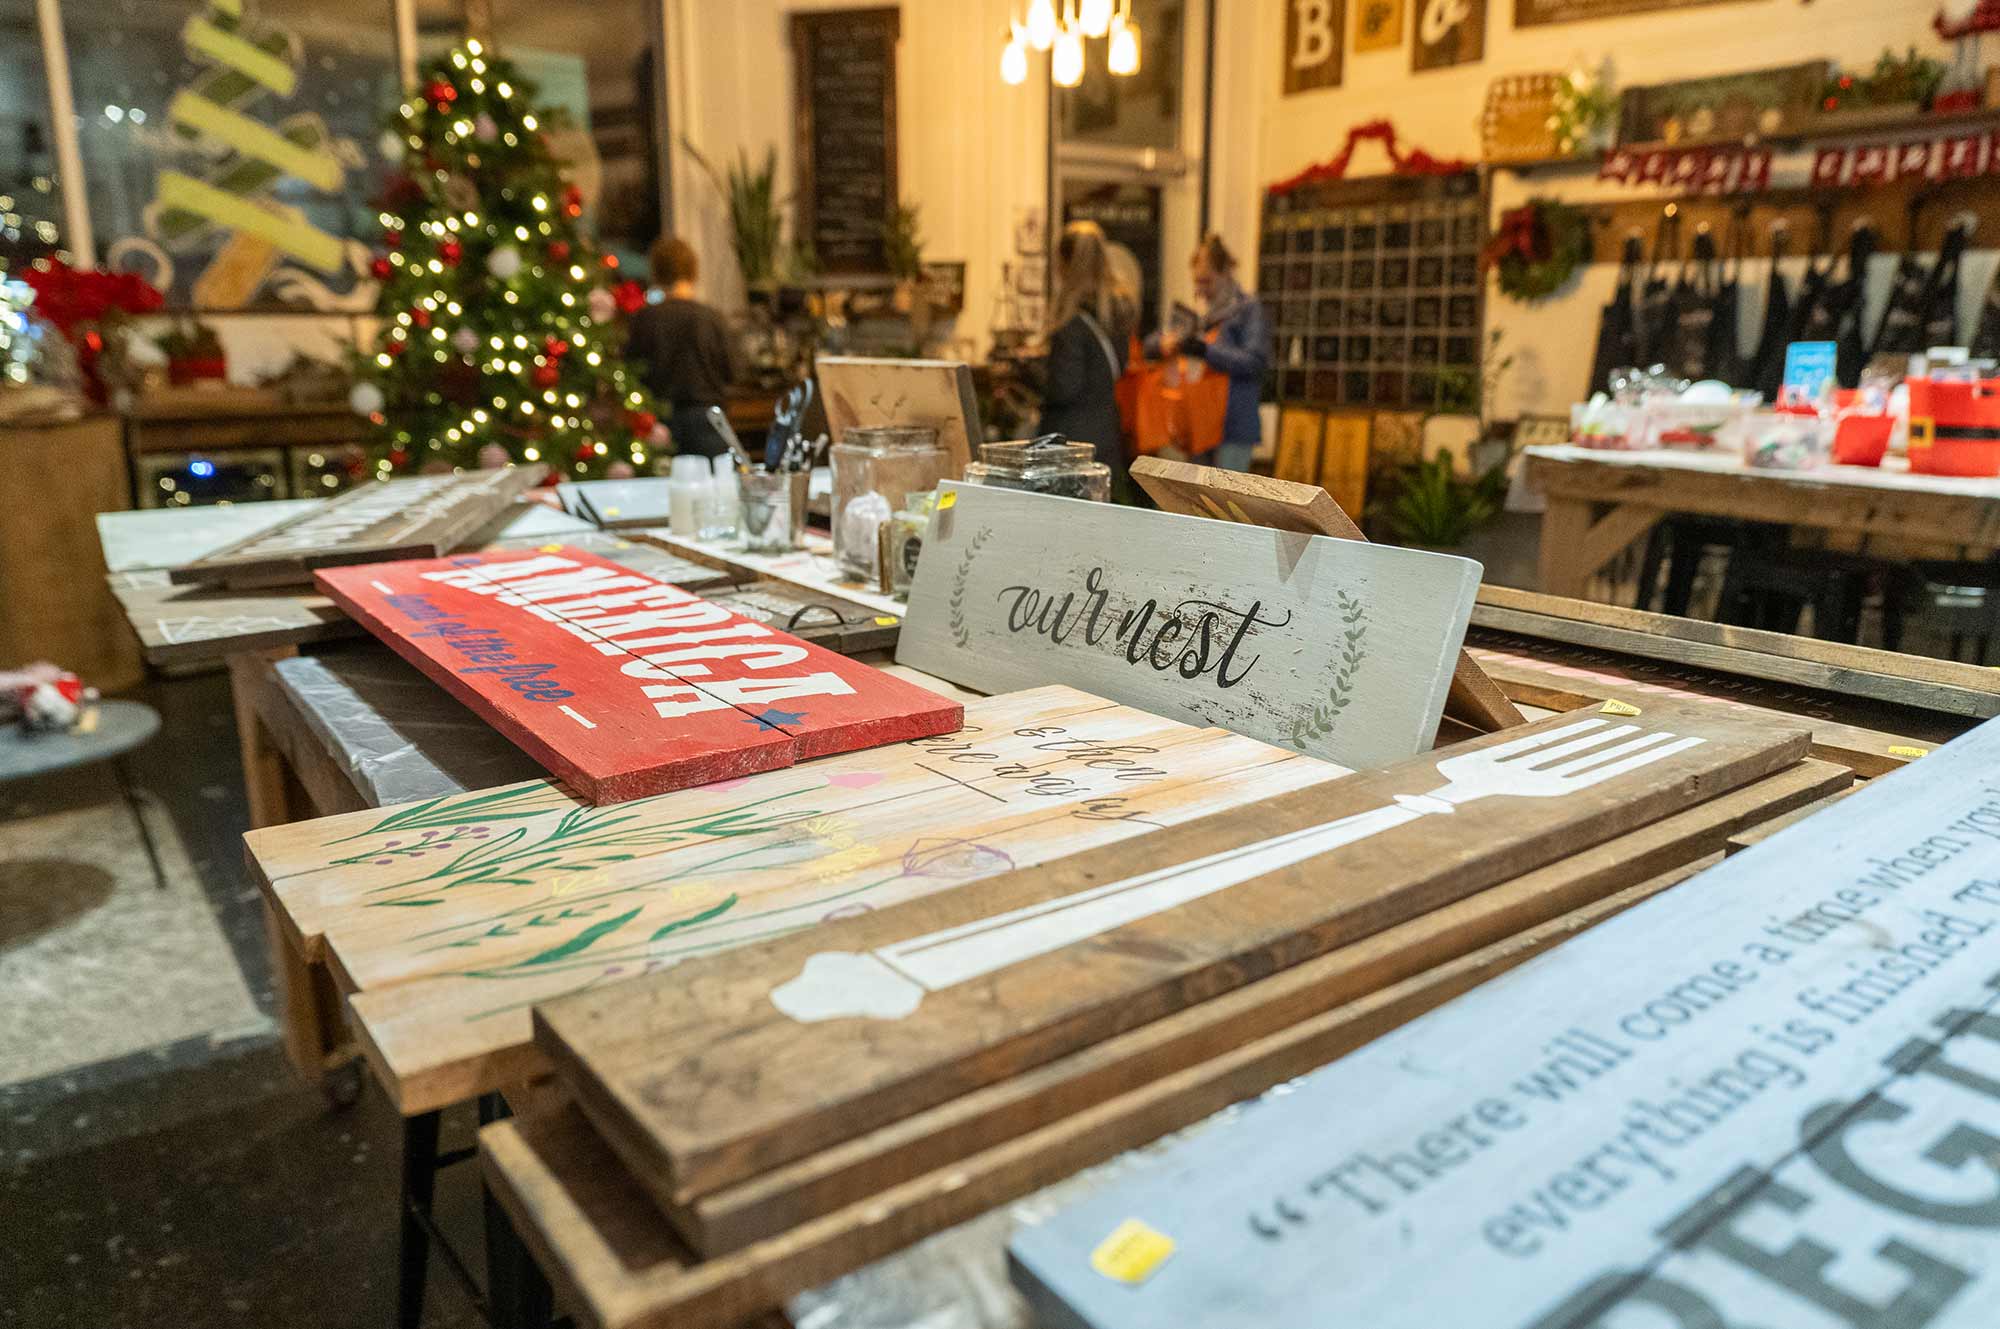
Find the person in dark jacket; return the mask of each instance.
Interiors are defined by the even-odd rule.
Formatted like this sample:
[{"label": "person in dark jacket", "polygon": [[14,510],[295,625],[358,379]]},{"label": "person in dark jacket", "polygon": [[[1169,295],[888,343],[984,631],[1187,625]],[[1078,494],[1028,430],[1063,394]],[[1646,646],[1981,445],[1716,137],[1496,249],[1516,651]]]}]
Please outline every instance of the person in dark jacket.
[{"label": "person in dark jacket", "polygon": [[700,268],[693,248],[677,237],[661,236],[648,255],[654,284],[666,295],[632,315],[625,357],[640,369],[643,382],[656,397],[671,406],[667,421],[676,453],[715,457],[729,452],[725,441],[706,416],[710,407],[723,407],[727,388],[736,376],[735,341],[720,313],[694,298]]},{"label": "person in dark jacket", "polygon": [[1124,372],[1137,306],[1136,294],[1123,289],[1109,271],[1105,234],[1095,222],[1068,224],[1056,245],[1057,263],[1046,352],[1043,362],[1044,390],[1038,434],[1061,433],[1073,441],[1091,443],[1097,460],[1110,467],[1115,478],[1126,474],[1126,448],[1114,387]]},{"label": "person in dark jacket", "polygon": [[1235,280],[1236,259],[1218,234],[1209,234],[1197,248],[1191,261],[1193,284],[1204,311],[1198,330],[1165,330],[1159,335],[1156,348],[1161,359],[1178,354],[1203,359],[1208,369],[1228,375],[1229,384],[1222,440],[1212,456],[1199,459],[1218,467],[1247,472],[1253,452],[1263,436],[1258,404],[1272,355],[1272,326],[1266,309],[1255,296],[1243,290]]}]

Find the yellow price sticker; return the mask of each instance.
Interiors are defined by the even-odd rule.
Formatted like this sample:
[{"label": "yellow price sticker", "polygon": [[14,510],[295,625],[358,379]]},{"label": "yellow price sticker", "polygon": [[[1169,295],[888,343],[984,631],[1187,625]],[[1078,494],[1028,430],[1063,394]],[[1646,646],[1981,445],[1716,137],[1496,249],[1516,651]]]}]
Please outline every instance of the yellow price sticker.
[{"label": "yellow price sticker", "polygon": [[1135,1286],[1147,1280],[1176,1250],[1175,1240],[1137,1219],[1127,1219],[1099,1244],[1091,1256],[1091,1265],[1097,1272],[1117,1282]]},{"label": "yellow price sticker", "polygon": [[891,626],[898,626],[901,620],[893,616],[881,615],[874,618],[875,625],[884,627]]},{"label": "yellow price sticker", "polygon": [[1928,755],[1928,749],[1920,747],[1900,745],[1888,747],[1888,755],[1910,759],[1920,758]]},{"label": "yellow price sticker", "polygon": [[945,494],[940,498],[936,506],[938,511],[946,511],[955,506],[957,495],[954,491]]},{"label": "yellow price sticker", "polygon": [[1630,718],[1639,716],[1643,713],[1640,708],[1629,703],[1615,699],[1605,701],[1599,709],[1600,713],[1614,716]]},{"label": "yellow price sticker", "polygon": [[538,552],[549,553],[555,553],[560,551],[563,547],[560,543],[550,543],[539,547]]}]

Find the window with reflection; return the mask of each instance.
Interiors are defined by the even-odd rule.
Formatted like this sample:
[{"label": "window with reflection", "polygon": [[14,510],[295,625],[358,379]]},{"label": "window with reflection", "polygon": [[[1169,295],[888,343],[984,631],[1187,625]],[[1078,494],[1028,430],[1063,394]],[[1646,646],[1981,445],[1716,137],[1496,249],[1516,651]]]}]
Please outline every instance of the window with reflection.
[{"label": "window with reflection", "polygon": [[1140,33],[1140,62],[1138,72],[1128,75],[1111,74],[1109,67],[1110,44],[1101,40],[1085,41],[1084,80],[1074,89],[1058,89],[1057,104],[1063,142],[1168,151],[1180,148],[1180,132],[1185,0],[1130,0],[1131,16]]},{"label": "window with reflection", "polygon": [[39,257],[60,252],[61,198],[49,119],[47,84],[33,0],[0,0],[0,270],[13,271]]}]

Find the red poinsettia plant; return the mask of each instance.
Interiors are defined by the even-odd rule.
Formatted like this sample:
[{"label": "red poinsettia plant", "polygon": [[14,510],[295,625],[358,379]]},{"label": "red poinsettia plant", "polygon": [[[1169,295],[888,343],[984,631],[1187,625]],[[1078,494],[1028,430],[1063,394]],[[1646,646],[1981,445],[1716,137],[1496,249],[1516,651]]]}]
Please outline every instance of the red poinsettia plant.
[{"label": "red poinsettia plant", "polygon": [[164,306],[163,294],[138,274],[76,269],[58,260],[41,260],[30,266],[20,279],[34,292],[33,309],[57,328],[75,346],[91,399],[101,404],[107,399],[106,376],[123,365],[125,326],[134,315],[156,312]]}]

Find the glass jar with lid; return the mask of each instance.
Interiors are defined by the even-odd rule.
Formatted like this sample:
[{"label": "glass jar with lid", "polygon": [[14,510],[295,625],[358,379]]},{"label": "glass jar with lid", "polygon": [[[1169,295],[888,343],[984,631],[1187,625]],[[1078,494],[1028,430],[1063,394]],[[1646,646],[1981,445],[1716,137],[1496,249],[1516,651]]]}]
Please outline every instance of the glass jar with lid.
[{"label": "glass jar with lid", "polygon": [[904,503],[910,493],[931,490],[944,477],[947,461],[935,428],[924,426],[851,427],[831,451],[833,494],[831,516],[835,556],[845,573],[873,584],[879,579],[879,530]]},{"label": "glass jar with lid", "polygon": [[966,479],[968,483],[1102,502],[1109,500],[1110,469],[1094,459],[1093,445],[1070,441],[1058,433],[1027,440],[983,444],[981,451],[982,460],[967,466]]}]

